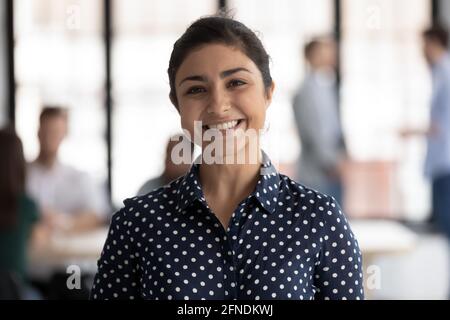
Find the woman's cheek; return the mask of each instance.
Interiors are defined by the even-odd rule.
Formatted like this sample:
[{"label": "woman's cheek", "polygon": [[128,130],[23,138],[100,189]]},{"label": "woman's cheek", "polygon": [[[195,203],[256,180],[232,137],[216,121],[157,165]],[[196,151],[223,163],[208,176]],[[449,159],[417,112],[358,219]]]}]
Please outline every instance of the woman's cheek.
[{"label": "woman's cheek", "polygon": [[188,119],[183,119],[182,124],[181,122],[182,126],[182,129],[185,130],[189,131],[190,134],[192,134],[194,126],[193,121],[194,120]]},{"label": "woman's cheek", "polygon": [[198,122],[197,126],[197,130],[196,128],[195,121],[199,121],[197,118],[193,117],[186,117],[182,119],[181,124],[183,130],[187,136],[191,138],[190,139],[193,143],[201,141],[203,132],[202,134],[202,128],[200,124]]},{"label": "woman's cheek", "polygon": [[180,122],[182,130],[186,130],[190,132],[192,131],[190,124],[189,126],[190,121],[187,116],[184,112],[180,112],[180,116],[181,120]]},{"label": "woman's cheek", "polygon": [[255,130],[260,130],[264,128],[265,119],[265,109],[261,106],[257,106],[262,108],[260,109],[264,111],[260,113],[255,112],[247,114],[248,124],[249,128],[251,128]]}]

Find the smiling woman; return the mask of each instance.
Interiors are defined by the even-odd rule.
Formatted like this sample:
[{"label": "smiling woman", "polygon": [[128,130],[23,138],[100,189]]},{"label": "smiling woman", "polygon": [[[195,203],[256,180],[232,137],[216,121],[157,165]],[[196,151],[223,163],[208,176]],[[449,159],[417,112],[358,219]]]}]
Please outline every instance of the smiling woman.
[{"label": "smiling woman", "polygon": [[[261,42],[251,30],[238,21],[225,17],[214,16],[199,19],[191,25],[175,44],[169,63],[170,99],[179,112],[182,127],[189,136],[196,138],[199,134],[196,124],[200,124],[202,140],[194,139],[205,155],[208,148],[215,145],[214,156],[226,161],[202,161],[203,154],[192,166],[190,172],[165,186],[145,195],[124,200],[125,206],[114,215],[107,240],[100,258],[92,292],[93,299],[261,299],[363,299],[361,255],[357,242],[339,205],[333,198],[304,186],[277,172],[266,153],[261,150],[259,140],[275,87],[270,74],[269,57]],[[235,162],[243,154],[245,162]],[[230,144],[237,148],[228,148]]]}]

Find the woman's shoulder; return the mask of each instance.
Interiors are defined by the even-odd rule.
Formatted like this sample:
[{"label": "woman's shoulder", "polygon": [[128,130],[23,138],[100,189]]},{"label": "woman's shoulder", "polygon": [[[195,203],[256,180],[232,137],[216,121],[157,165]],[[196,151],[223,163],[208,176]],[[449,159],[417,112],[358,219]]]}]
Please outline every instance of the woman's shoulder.
[{"label": "woman's shoulder", "polygon": [[143,220],[144,222],[153,217],[161,217],[164,215],[171,214],[176,208],[178,201],[178,190],[185,177],[181,176],[165,185],[145,194],[125,199],[123,202],[123,206],[112,216],[117,219],[124,217],[131,221],[134,220]]},{"label": "woman's shoulder", "polygon": [[20,203],[24,206],[31,207],[35,207],[36,205],[33,199],[25,193],[21,194],[19,199]]},{"label": "woman's shoulder", "polygon": [[293,179],[288,176],[283,174],[279,174],[281,182],[280,188],[280,192],[289,194],[291,197],[293,196],[298,199],[305,199],[314,200],[310,202],[313,203],[317,202],[323,204],[325,204],[331,201],[335,201],[334,198],[319,191],[315,189]]},{"label": "woman's shoulder", "polygon": [[282,182],[280,186],[280,197],[283,199],[288,200],[294,207],[297,212],[303,213],[302,217],[307,215],[313,218],[319,218],[322,220],[328,220],[329,218],[337,215],[342,217],[343,213],[339,204],[333,197],[323,193],[308,186],[294,180],[286,175],[280,174],[280,177]]},{"label": "woman's shoulder", "polygon": [[354,237],[347,217],[339,204],[334,197],[330,196],[293,180],[286,176],[280,175],[283,182],[280,187],[280,193],[285,195],[279,200],[288,199],[289,203],[293,208],[293,215],[296,219],[298,224],[307,225],[313,230],[317,231],[319,236],[335,235],[342,239],[353,239]]},{"label": "woman's shoulder", "polygon": [[22,194],[19,199],[19,205],[21,213],[23,216],[28,218],[33,221],[34,221],[38,220],[39,216],[39,212],[38,207],[34,200],[26,194]]}]

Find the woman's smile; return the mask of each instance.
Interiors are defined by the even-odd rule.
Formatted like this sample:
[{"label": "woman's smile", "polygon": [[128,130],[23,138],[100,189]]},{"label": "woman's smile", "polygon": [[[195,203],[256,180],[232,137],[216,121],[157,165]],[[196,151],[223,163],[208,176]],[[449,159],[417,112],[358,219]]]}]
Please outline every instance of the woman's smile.
[{"label": "woman's smile", "polygon": [[243,130],[246,126],[246,119],[235,119],[237,120],[233,120],[218,122],[214,122],[210,124],[206,124],[201,127],[205,130],[203,131],[210,130],[219,130],[222,134],[226,134],[227,131],[236,131],[239,129]]}]

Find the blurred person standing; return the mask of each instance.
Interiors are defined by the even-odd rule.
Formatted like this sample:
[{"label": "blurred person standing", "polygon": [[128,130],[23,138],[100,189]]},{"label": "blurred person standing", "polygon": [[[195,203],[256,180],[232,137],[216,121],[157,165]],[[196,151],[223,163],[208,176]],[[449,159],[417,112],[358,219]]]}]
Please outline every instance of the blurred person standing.
[{"label": "blurred person standing", "polygon": [[[193,143],[188,140],[183,134],[178,134],[171,137],[167,143],[166,148],[164,171],[161,175],[155,178],[149,180],[144,183],[138,191],[138,195],[144,195],[156,189],[165,185],[179,177],[186,174],[189,170],[191,166],[194,151],[194,147]],[[189,158],[189,162],[176,163],[173,158],[173,156],[180,156],[175,148],[177,145],[180,150],[190,150]]]},{"label": "blurred person standing", "polygon": [[60,162],[58,158],[58,153],[60,146],[67,134],[68,128],[68,113],[66,109],[60,107],[48,106],[43,109],[40,115],[38,136],[40,147],[39,155],[35,161],[29,164],[28,169],[27,189],[38,204],[43,216],[43,222],[50,230],[70,233],[86,231],[98,227],[105,222],[108,211],[106,197],[100,188],[95,185],[91,178],[86,174]]},{"label": "blurred person standing", "polygon": [[432,80],[432,96],[431,101],[430,124],[429,128],[424,132],[427,138],[427,151],[425,163],[425,173],[432,183],[432,196],[433,218],[438,226],[446,235],[450,240],[450,58],[448,52],[448,32],[443,28],[438,25],[427,30],[423,33],[424,43],[424,53],[431,70]]},{"label": "blurred person standing", "polygon": [[419,136],[425,136],[427,140],[427,151],[425,160],[424,171],[426,177],[431,181],[432,201],[432,221],[450,240],[450,57],[448,52],[449,42],[448,33],[442,26],[434,26],[423,32],[423,48],[425,58],[430,68],[432,81],[432,90],[430,116],[430,124],[425,130],[405,128],[401,133],[403,137]]},{"label": "blurred person standing", "polygon": [[30,288],[28,284],[26,272],[27,266],[27,249],[34,229],[39,218],[38,210],[36,204],[25,192],[25,184],[26,166],[24,157],[22,144],[19,138],[12,129],[1,129],[0,134],[0,247],[0,299],[28,299],[36,296]]},{"label": "blurred person standing", "polygon": [[442,26],[434,26],[423,32],[424,56],[430,68],[432,81],[432,90],[430,116],[430,124],[425,130],[408,128],[401,131],[401,135],[406,138],[413,136],[425,136],[427,140],[427,151],[425,161],[424,172],[426,176],[432,183],[432,203],[433,219],[450,239],[450,57],[448,51],[449,42],[448,37],[448,33]]},{"label": "blurred person standing", "polygon": [[317,190],[333,196],[338,202],[342,202],[341,169],[346,153],[338,111],[338,98],[336,84],[336,67],[337,55],[334,40],[326,38],[319,38],[311,41],[304,47],[304,55],[309,67],[309,71],[294,97],[293,104],[293,109],[301,144],[301,154],[298,169],[298,177],[301,182]]}]

